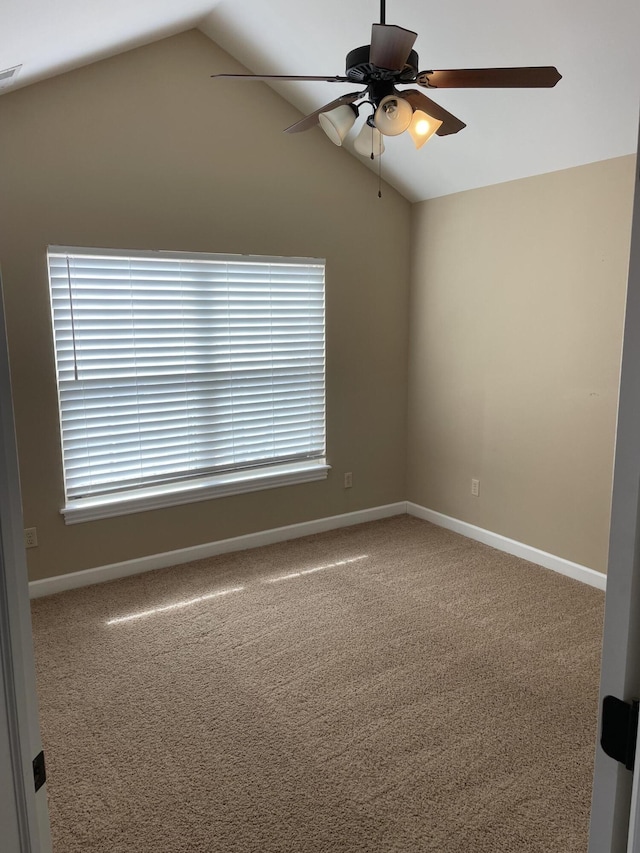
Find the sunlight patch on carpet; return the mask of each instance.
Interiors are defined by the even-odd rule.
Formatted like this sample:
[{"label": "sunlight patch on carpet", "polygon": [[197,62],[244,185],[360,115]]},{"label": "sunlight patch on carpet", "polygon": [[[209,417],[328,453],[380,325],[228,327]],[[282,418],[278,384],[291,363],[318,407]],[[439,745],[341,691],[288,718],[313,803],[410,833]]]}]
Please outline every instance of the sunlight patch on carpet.
[{"label": "sunlight patch on carpet", "polygon": [[129,615],[108,620],[105,624],[110,625],[131,621],[169,611],[185,608],[201,602],[224,596],[233,593],[242,591],[246,588],[242,586],[220,591],[167,605],[154,608]]},{"label": "sunlight patch on carpet", "polygon": [[366,559],[370,556],[365,554],[355,557],[316,567],[282,575],[274,578],[266,579],[263,583],[274,583],[299,577],[328,569],[344,566],[356,562]]}]

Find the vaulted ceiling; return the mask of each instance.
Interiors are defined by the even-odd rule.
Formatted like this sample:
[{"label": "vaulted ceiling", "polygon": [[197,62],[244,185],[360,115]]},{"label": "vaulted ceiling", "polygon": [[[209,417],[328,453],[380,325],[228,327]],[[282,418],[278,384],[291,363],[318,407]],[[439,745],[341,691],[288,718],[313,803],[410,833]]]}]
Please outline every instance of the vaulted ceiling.
[{"label": "vaulted ceiling", "polygon": [[[414,201],[636,152],[640,95],[640,4],[635,0],[538,0],[535,4],[521,0],[451,0],[439,4],[415,0],[387,0],[386,21],[418,32],[419,69],[470,68],[527,65],[555,65],[564,77],[554,89],[452,90],[430,91],[428,95],[468,124],[456,135],[433,138],[418,152],[407,135],[388,139],[381,164],[383,177]],[[11,84],[0,90],[1,94],[62,72],[196,26],[254,73],[344,75],[346,52],[370,41],[371,24],[380,20],[379,0],[324,0],[315,4],[290,0],[109,0],[4,0],[0,6],[0,70],[23,65]],[[353,88],[354,84],[286,82],[273,85],[281,95],[306,114]],[[258,94],[263,83],[211,80],[211,85],[232,98],[235,86],[255,86]],[[305,133],[287,139],[287,144],[305,145]],[[372,164],[355,154],[366,167]]]}]

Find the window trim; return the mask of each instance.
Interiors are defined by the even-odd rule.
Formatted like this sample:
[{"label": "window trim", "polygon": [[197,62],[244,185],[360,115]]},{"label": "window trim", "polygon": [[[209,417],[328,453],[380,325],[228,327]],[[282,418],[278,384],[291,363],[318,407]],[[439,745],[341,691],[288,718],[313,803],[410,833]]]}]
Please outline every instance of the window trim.
[{"label": "window trim", "polygon": [[309,461],[228,473],[225,474],[121,492],[89,498],[84,498],[68,501],[60,511],[67,525],[187,504],[207,500],[326,479],[331,468],[324,458]]}]

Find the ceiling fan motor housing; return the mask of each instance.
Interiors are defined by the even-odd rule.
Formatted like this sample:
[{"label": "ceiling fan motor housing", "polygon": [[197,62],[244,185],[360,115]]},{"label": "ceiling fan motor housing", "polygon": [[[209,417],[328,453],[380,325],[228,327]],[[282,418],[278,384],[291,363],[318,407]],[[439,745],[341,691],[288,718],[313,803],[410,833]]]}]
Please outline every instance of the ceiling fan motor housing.
[{"label": "ceiling fan motor housing", "polygon": [[411,50],[404,66],[401,70],[392,70],[381,68],[371,63],[369,59],[370,51],[370,45],[366,45],[351,50],[346,56],[346,76],[355,82],[367,84],[378,81],[389,81],[398,83],[407,82],[414,82],[418,71],[418,55],[416,51]]}]

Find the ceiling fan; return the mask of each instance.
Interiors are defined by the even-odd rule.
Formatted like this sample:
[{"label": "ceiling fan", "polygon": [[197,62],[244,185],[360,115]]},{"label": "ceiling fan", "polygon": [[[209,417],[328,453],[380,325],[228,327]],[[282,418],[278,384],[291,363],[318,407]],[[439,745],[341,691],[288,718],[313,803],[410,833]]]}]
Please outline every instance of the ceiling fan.
[{"label": "ceiling fan", "polygon": [[380,23],[372,26],[371,43],[351,50],[346,57],[346,71],[344,76],[257,75],[249,74],[213,74],[214,78],[267,81],[316,81],[359,84],[367,87],[360,91],[345,94],[326,104],[284,130],[288,133],[306,131],[319,123],[334,144],[341,145],[355,122],[361,107],[369,105],[372,111],[354,142],[355,151],[372,159],[384,152],[383,136],[395,136],[408,130],[418,149],[434,134],[441,136],[458,133],[466,124],[417,89],[396,89],[397,85],[414,84],[427,89],[462,88],[514,88],[553,87],[562,77],[554,66],[437,70],[419,71],[418,55],[413,48],[418,33],[385,22],[386,1],[380,0]]}]

